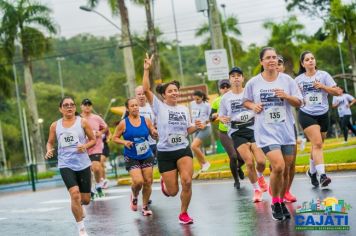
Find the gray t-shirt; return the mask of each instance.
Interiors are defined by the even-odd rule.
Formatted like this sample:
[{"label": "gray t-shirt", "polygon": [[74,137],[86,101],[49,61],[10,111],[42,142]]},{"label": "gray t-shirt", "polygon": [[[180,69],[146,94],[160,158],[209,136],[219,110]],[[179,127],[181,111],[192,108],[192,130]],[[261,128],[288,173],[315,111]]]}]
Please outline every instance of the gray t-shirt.
[{"label": "gray t-shirt", "polygon": [[[248,109],[243,106],[243,92],[237,94],[230,91],[225,94],[222,97],[220,105],[219,116],[226,116],[230,117],[231,121],[228,125],[228,134],[231,138],[231,134],[238,130],[238,126],[236,126],[232,127],[231,122],[242,124],[249,122],[250,122],[254,119],[255,113],[251,110]],[[249,125],[251,126],[247,126],[247,128],[253,129],[253,125]]]},{"label": "gray t-shirt", "polygon": [[300,110],[310,115],[314,115],[315,116],[324,114],[328,111],[329,107],[327,96],[329,96],[327,92],[321,89],[316,89],[313,85],[316,80],[327,86],[332,87],[336,86],[336,84],[332,77],[328,73],[324,71],[317,70],[317,72],[311,77],[307,77],[304,73],[296,77],[295,80],[298,86],[302,93],[304,101],[304,106],[301,107]]},{"label": "gray t-shirt", "polygon": [[[199,104],[198,104],[194,101],[193,100],[190,104],[190,108],[191,112],[192,123],[194,123],[197,119],[204,123],[204,122],[209,121],[209,117],[211,110],[210,104],[207,102],[203,102]],[[207,126],[210,126],[210,123],[207,123]]]},{"label": "gray t-shirt", "polygon": [[350,107],[348,105],[350,102],[354,100],[354,97],[348,94],[343,94],[339,96],[334,96],[332,102],[334,104],[338,104],[337,108],[339,116],[339,117],[343,117],[345,115],[352,115]]},{"label": "gray t-shirt", "polygon": [[[139,107],[139,112],[140,116],[142,116],[151,120],[152,124],[156,124],[156,121],[155,116],[151,107],[147,102],[144,107]],[[150,135],[148,136],[149,144],[152,145],[156,144],[156,140],[154,140]]]},{"label": "gray t-shirt", "polygon": [[192,125],[188,108],[182,105],[170,106],[165,103],[161,101],[154,95],[152,107],[154,113],[157,118],[157,128],[159,139],[157,146],[157,151],[173,151],[181,149],[185,149],[189,144],[187,137],[188,133],[187,129],[192,126]]},{"label": "gray t-shirt", "polygon": [[302,101],[303,98],[294,80],[288,75],[280,72],[277,79],[271,82],[266,81],[261,74],[258,75],[249,80],[246,85],[243,96],[243,101],[248,100],[255,103],[262,103],[263,107],[263,111],[255,115],[254,134],[257,146],[262,148],[273,144],[282,145],[294,145],[296,141],[294,132],[293,119],[292,106],[286,101],[277,97],[274,91],[276,89],[283,89],[285,93],[298,98]]}]

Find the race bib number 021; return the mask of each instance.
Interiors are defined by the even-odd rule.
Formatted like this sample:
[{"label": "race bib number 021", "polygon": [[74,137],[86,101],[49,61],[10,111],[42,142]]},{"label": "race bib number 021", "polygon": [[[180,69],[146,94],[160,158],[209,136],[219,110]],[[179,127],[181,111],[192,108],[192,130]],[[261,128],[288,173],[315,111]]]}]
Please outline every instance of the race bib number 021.
[{"label": "race bib number 021", "polygon": [[60,142],[60,147],[67,147],[75,145],[79,143],[79,138],[77,134],[75,133],[69,132],[65,132],[67,133],[63,133],[60,137],[59,144]]},{"label": "race bib number 021", "polygon": [[265,123],[270,123],[268,124],[274,123],[278,123],[285,122],[286,116],[286,110],[283,108],[285,107],[272,107],[265,110]]},{"label": "race bib number 021", "polygon": [[179,145],[185,143],[186,139],[185,135],[181,134],[169,134],[168,139],[168,143],[171,145]]},{"label": "race bib number 021", "polygon": [[322,99],[322,94],[320,93],[308,93],[306,96],[306,104],[309,105],[321,105]]}]

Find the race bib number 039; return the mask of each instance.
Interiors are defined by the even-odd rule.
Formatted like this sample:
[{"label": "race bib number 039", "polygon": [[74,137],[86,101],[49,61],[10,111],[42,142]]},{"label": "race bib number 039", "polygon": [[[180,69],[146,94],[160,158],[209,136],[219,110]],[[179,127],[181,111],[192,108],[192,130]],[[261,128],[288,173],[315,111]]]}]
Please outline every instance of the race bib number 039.
[{"label": "race bib number 039", "polygon": [[322,99],[322,94],[320,93],[308,93],[306,96],[306,104],[309,105],[321,105]]},{"label": "race bib number 039", "polygon": [[169,134],[168,139],[168,143],[171,145],[179,145],[185,143],[186,139],[185,135],[181,134]]},{"label": "race bib number 039", "polygon": [[75,133],[69,132],[65,132],[67,133],[63,133],[60,137],[59,144],[60,142],[60,147],[67,147],[75,145],[79,143],[79,138],[77,134]]},{"label": "race bib number 039", "polygon": [[268,124],[275,123],[285,122],[286,116],[286,110],[283,108],[285,107],[272,107],[265,110],[265,123],[270,123]]}]

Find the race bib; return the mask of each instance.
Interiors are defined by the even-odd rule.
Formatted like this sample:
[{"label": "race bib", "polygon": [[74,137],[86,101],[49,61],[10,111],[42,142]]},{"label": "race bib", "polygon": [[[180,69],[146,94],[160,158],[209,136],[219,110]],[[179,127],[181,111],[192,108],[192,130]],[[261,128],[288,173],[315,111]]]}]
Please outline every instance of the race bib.
[{"label": "race bib", "polygon": [[140,143],[135,143],[135,147],[136,149],[137,155],[142,155],[148,152],[150,147],[148,142],[146,140]]},{"label": "race bib", "polygon": [[66,147],[73,146],[79,143],[79,138],[77,134],[73,132],[64,132],[66,133],[62,133],[62,135],[60,137],[59,143],[62,148]]},{"label": "race bib", "polygon": [[192,118],[198,118],[200,114],[200,110],[198,109],[192,109]]},{"label": "race bib", "polygon": [[306,104],[309,105],[313,106],[314,105],[321,105],[322,99],[322,94],[320,93],[310,93],[306,94]]},{"label": "race bib", "polygon": [[249,111],[245,111],[241,112],[236,116],[232,119],[235,121],[240,122],[242,123],[247,122],[253,118],[254,116],[254,114]]},{"label": "race bib", "polygon": [[286,110],[283,108],[285,107],[272,107],[265,110],[265,123],[278,123],[285,122],[286,116]]},{"label": "race bib", "polygon": [[179,145],[185,143],[186,139],[185,135],[181,134],[169,134],[168,137],[168,143],[171,145]]}]

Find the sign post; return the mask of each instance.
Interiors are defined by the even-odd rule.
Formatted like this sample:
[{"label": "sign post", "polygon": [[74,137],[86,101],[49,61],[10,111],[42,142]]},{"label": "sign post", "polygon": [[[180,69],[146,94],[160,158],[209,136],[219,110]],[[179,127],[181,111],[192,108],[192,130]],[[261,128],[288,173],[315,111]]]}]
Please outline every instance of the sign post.
[{"label": "sign post", "polygon": [[229,68],[226,50],[224,49],[218,49],[216,50],[209,50],[205,51],[205,58],[208,76],[208,80],[215,80],[228,79]]}]

